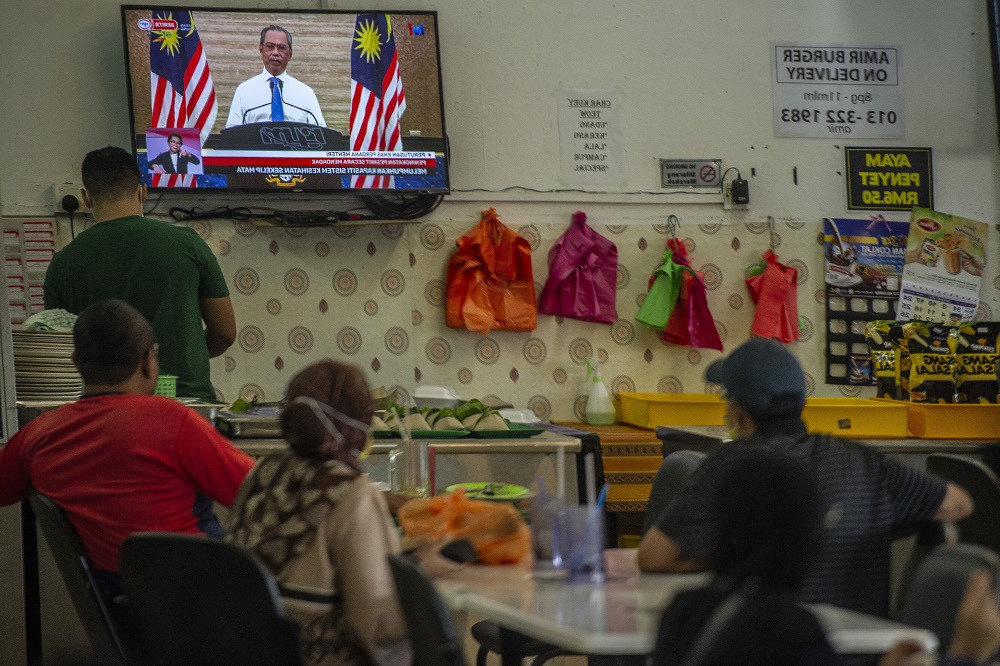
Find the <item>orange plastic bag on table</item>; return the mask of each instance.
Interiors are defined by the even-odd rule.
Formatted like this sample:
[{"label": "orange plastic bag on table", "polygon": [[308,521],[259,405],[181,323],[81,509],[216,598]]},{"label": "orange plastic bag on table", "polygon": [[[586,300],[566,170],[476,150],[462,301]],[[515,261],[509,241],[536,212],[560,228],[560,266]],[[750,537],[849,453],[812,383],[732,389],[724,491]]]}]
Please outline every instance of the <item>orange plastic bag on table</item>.
[{"label": "orange plastic bag on table", "polygon": [[499,221],[496,210],[490,207],[483,215],[477,227],[456,242],[458,249],[449,261],[446,285],[446,323],[448,327],[465,328],[488,335],[491,329],[530,331],[537,327],[537,311],[529,242]]},{"label": "orange plastic bag on table", "polygon": [[458,489],[455,493],[426,499],[415,499],[402,504],[397,513],[397,519],[406,537],[435,540],[444,537],[455,539],[468,539],[473,544],[480,562],[493,565],[518,563],[531,549],[531,537],[529,529],[520,515],[511,504],[465,498],[464,489]]}]

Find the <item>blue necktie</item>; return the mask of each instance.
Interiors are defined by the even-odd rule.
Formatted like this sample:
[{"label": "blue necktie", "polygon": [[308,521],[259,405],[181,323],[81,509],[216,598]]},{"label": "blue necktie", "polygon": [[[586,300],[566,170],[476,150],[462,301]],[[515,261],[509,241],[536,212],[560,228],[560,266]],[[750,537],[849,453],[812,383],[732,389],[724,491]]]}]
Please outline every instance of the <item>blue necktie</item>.
[{"label": "blue necktie", "polygon": [[284,119],[283,106],[280,87],[280,81],[278,77],[272,77],[268,80],[272,83],[271,100],[271,121],[283,121]]}]

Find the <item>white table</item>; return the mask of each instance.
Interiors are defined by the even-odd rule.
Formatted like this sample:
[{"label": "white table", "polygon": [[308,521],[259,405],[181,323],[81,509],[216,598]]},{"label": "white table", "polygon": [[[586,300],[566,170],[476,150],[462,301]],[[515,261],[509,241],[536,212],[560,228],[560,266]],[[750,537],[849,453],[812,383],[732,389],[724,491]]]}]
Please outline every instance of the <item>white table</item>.
[{"label": "white table", "polygon": [[[500,626],[578,653],[589,655],[591,663],[626,663],[652,651],[655,646],[661,613],[679,592],[706,585],[709,574],[687,574],[679,575],[641,574],[636,577],[609,580],[602,584],[578,583],[536,577],[526,566],[501,567],[469,566],[455,576],[435,579],[435,586],[449,610],[458,613],[469,613],[492,620]],[[810,605],[837,652],[867,654],[884,652],[903,638],[917,640],[928,651],[937,650],[938,641],[934,633],[829,605]],[[505,666],[520,662],[506,653],[502,658]]]}]

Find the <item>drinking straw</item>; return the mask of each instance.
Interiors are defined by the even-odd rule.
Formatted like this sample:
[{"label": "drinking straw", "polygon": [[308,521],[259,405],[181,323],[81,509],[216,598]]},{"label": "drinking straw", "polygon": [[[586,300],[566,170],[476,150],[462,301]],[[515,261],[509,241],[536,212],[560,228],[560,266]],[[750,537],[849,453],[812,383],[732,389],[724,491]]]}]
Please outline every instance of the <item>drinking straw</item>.
[{"label": "drinking straw", "polygon": [[564,447],[557,445],[556,465],[557,487],[557,496],[561,499],[565,499],[565,470]]},{"label": "drinking straw", "polygon": [[546,485],[543,476],[540,474],[536,474],[536,481],[540,496],[543,496],[547,494],[546,489]]},{"label": "drinking straw", "polygon": [[428,447],[428,463],[429,471],[428,469],[429,494],[431,497],[435,496],[436,468],[435,464],[436,456],[436,446],[429,444]]},{"label": "drinking straw", "polygon": [[587,505],[594,506],[596,499],[596,483],[594,465],[593,452],[588,452],[584,457]]},{"label": "drinking straw", "polygon": [[408,425],[404,424],[404,420],[409,414],[409,406],[403,406],[404,414],[402,415],[394,408],[393,410],[396,415],[399,422],[399,427],[401,438],[404,442],[411,440],[411,433]]},{"label": "drinking straw", "polygon": [[599,509],[603,509],[605,503],[609,487],[608,483],[603,484],[598,496],[595,506]]}]

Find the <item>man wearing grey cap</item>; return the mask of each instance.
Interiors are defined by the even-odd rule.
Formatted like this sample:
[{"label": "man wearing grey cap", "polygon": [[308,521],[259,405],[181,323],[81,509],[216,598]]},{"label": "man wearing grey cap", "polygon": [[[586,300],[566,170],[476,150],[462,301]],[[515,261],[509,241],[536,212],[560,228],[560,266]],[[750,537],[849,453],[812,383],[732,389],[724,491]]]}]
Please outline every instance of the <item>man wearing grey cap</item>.
[{"label": "man wearing grey cap", "polygon": [[951,522],[967,517],[973,509],[971,498],[962,488],[884,455],[867,446],[827,435],[808,434],[801,418],[806,392],[803,372],[796,358],[776,341],[753,337],[726,357],[709,365],[705,379],[722,386],[726,400],[726,419],[735,439],[710,452],[688,485],[668,507],[642,539],[637,557],[642,571],[676,572],[701,570],[709,567],[714,533],[707,500],[716,490],[720,468],[753,452],[763,450],[781,451],[806,462],[816,475],[825,507],[824,539],[820,554],[798,595],[802,602],[828,603],[875,615],[886,616],[889,610],[890,559],[892,531],[932,520]]}]

